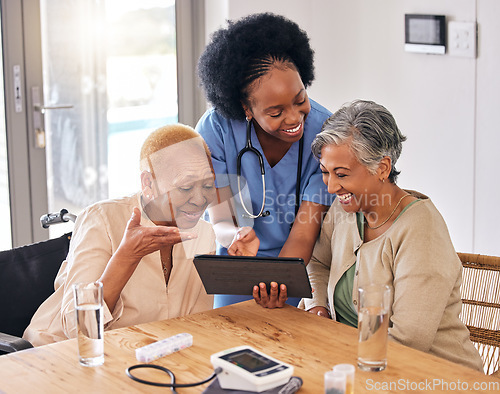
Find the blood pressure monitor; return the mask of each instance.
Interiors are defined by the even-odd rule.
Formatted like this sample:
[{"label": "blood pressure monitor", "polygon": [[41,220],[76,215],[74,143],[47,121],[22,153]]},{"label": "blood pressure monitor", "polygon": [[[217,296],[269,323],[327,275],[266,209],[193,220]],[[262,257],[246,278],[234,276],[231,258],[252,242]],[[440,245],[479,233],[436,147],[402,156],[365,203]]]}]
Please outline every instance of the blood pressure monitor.
[{"label": "blood pressure monitor", "polygon": [[218,374],[219,385],[224,389],[243,390],[261,392],[287,383],[293,374],[293,366],[282,362],[264,354],[249,346],[239,346],[222,351],[211,355],[211,362],[214,368],[222,367],[222,372]]}]

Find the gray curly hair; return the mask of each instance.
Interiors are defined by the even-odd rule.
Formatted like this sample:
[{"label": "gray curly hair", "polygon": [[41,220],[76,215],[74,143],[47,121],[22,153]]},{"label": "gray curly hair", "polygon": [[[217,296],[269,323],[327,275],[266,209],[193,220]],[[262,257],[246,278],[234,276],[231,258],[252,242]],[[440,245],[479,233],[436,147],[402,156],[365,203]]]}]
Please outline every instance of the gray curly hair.
[{"label": "gray curly hair", "polygon": [[396,170],[395,165],[402,151],[402,143],[407,139],[400,131],[392,114],[384,107],[372,101],[356,100],[341,108],[324,122],[321,132],[316,136],[311,146],[313,155],[319,159],[321,155],[321,150],[324,146],[332,144],[337,145],[348,144],[359,162],[367,167],[371,173],[375,173],[380,161],[386,156],[390,158],[392,167],[389,177],[390,183],[395,183],[400,172]]}]

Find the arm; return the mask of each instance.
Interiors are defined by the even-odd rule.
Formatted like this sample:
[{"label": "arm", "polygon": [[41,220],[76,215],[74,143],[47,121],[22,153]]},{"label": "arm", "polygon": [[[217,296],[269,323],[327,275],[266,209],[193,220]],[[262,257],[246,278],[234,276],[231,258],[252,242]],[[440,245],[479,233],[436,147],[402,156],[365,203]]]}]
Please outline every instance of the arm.
[{"label": "arm", "polygon": [[319,234],[323,217],[328,209],[328,207],[323,205],[307,201],[303,201],[300,206],[291,231],[279,255],[281,257],[299,257],[303,259],[306,265],[308,264],[312,254],[313,249]]},{"label": "arm", "polygon": [[[290,234],[279,256],[282,257],[302,257],[307,265],[311,259],[312,252],[315,244],[318,239],[318,234],[320,230],[322,219],[328,207],[308,201],[303,201],[300,207],[296,217]],[[280,284],[278,292],[278,284],[272,282],[271,287],[270,294],[267,294],[266,285],[260,282],[259,286],[254,286],[253,293],[254,298],[257,303],[266,308],[283,307],[287,299],[286,286]],[[313,285],[314,292],[312,297],[316,298],[325,295],[325,301],[320,303],[320,307],[326,307],[326,288],[329,276],[329,267],[331,258],[330,245],[331,234],[324,233],[318,242],[322,240],[324,245],[320,246],[321,250],[325,250],[330,253],[330,259],[327,259],[328,268],[323,269],[324,274],[318,274],[322,279],[326,279],[326,283],[325,290],[315,297],[316,290]],[[311,312],[322,315],[328,315],[326,308],[314,310]],[[314,308],[317,305],[313,305],[306,309]],[[317,261],[320,266],[323,264]],[[315,268],[320,270],[323,268]]]},{"label": "arm", "polygon": [[229,183],[230,174],[235,174],[235,166],[237,153],[234,141],[229,135],[235,132],[234,128],[244,128],[244,122],[234,122],[223,118],[212,110],[207,110],[196,126],[196,130],[202,137],[209,147],[211,154],[211,160],[216,177],[217,189],[217,201],[208,208],[210,219],[216,234],[217,242],[227,249],[229,255],[256,255],[260,244],[252,228],[248,227],[240,228],[237,223],[236,213],[233,196]]},{"label": "arm", "polygon": [[163,226],[145,227],[140,225],[141,213],[138,208],[134,208],[131,218],[128,223],[122,240],[118,248],[107,264],[103,273],[99,279],[103,284],[103,298],[110,311],[113,311],[124,287],[134,272],[143,257],[164,247],[167,245],[172,246],[177,243],[182,242],[183,239],[192,239],[196,235],[189,233],[181,233],[178,228]]},{"label": "arm", "polygon": [[307,270],[310,282],[313,289],[312,299],[303,299],[304,309],[313,313],[323,315],[328,315],[328,292],[327,292],[330,274],[330,270],[332,259],[331,242],[333,233],[335,213],[332,206],[325,217],[322,225],[320,234],[313,251],[312,256],[307,266]]},{"label": "arm", "polygon": [[[179,233],[178,229],[168,228],[164,226],[144,227],[140,226],[140,211],[135,207],[133,216],[126,225],[125,235],[121,238],[117,235],[118,231],[113,231],[108,227],[109,223],[99,208],[93,207],[79,215],[75,226],[68,256],[68,262],[67,275],[64,282],[64,293],[61,309],[62,327],[66,336],[70,338],[76,336],[76,322],[74,318],[74,312],[72,284],[78,282],[91,282],[97,280],[103,280],[104,302],[104,323],[109,324],[121,315],[121,310],[115,311],[121,291],[130,278],[142,257],[147,254],[148,250],[143,248],[153,248],[160,243],[173,243],[188,235]],[[115,226],[124,227],[123,218],[117,217]],[[147,236],[155,239],[147,242]]]},{"label": "arm", "polygon": [[[394,256],[389,257],[394,259],[393,273],[394,277],[394,297],[391,320],[393,326],[388,329],[390,337],[403,344],[427,352],[431,347],[447,307],[450,301],[450,297],[459,279],[461,265],[451,242],[446,226],[441,218],[437,221],[431,222],[417,218],[407,228],[398,245],[392,245]],[[382,256],[384,260],[390,256]]]},{"label": "arm", "polygon": [[260,242],[256,235],[254,230],[250,227],[245,227],[241,228],[237,226],[236,219],[234,214],[235,210],[233,203],[231,188],[227,186],[222,188],[217,189],[218,200],[218,204],[209,207],[208,211],[210,216],[210,220],[213,225],[217,240],[220,244],[227,248],[229,255],[250,256],[255,256],[259,248]]},{"label": "arm", "polygon": [[226,248],[229,247],[237,232],[238,228],[236,224],[236,219],[234,214],[235,210],[232,199],[232,193],[230,187],[226,186],[227,187],[217,188],[217,204],[211,204],[208,209],[210,220],[213,226],[216,236],[217,241]]}]

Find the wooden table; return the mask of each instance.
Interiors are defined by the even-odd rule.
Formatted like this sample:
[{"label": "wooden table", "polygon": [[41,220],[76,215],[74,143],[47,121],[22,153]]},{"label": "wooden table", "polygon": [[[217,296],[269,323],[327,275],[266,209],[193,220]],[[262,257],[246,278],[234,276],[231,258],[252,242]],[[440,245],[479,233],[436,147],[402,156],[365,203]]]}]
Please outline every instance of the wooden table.
[{"label": "wooden table", "polygon": [[[202,380],[212,374],[210,355],[221,350],[240,345],[247,344],[295,367],[294,375],[302,377],[304,383],[299,393],[323,393],[323,374],[335,364],[342,363],[356,364],[357,331],[352,328],[289,306],[282,309],[267,310],[258,306],[252,300],[241,303],[185,317],[139,325],[105,332],[105,364],[98,367],[83,367],[78,364],[76,340],[69,340],[0,357],[0,393],[72,393],[76,392],[103,393],[123,392],[166,393],[169,389],[144,385],[133,381],[125,375],[126,367],[137,363],[134,349],[184,331],[193,334],[193,346],[189,348],[157,360],[153,363],[170,368],[176,375],[177,383],[187,383]],[[390,343],[388,350],[388,368],[381,372],[362,372],[356,368],[355,393],[372,392],[390,392],[449,391],[488,392],[500,392],[500,379],[485,376],[479,372],[395,343]],[[154,371],[141,371],[141,377],[168,382],[161,373]],[[201,393],[208,384],[192,388],[178,388],[179,393]]]}]

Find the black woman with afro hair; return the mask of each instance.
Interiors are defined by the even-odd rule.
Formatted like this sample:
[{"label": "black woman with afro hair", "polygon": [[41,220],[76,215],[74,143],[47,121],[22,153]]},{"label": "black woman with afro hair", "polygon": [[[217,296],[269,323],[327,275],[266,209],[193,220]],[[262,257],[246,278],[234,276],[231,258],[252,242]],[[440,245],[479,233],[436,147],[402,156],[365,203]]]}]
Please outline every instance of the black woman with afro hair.
[{"label": "black woman with afro hair", "polygon": [[[335,198],[327,192],[318,163],[309,147],[331,112],[309,98],[306,89],[314,79],[314,54],[307,35],[296,23],[282,16],[260,12],[235,21],[229,21],[227,26],[216,31],[199,59],[198,74],[207,98],[212,106],[199,121],[196,128],[210,148],[220,203],[208,209],[217,237],[219,254],[247,255],[258,247],[257,255],[272,257],[301,257],[308,263],[320,229],[323,216]],[[269,293],[264,282],[254,286],[253,297],[260,305],[271,308],[284,306],[285,302],[297,306],[299,299],[287,299],[286,285],[272,282]],[[241,301],[249,297],[216,295],[214,307],[218,307]]]}]

